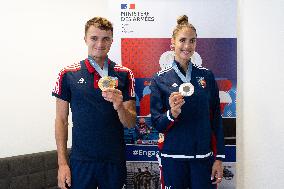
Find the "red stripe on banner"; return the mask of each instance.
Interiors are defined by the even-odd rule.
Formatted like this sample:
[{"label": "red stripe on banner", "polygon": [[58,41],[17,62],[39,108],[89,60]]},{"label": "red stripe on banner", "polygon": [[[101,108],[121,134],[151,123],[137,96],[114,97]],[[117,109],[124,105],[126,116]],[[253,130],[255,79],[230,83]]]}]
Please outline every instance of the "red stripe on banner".
[{"label": "red stripe on banner", "polygon": [[232,87],[232,82],[230,80],[226,79],[227,80],[216,80],[218,87],[220,91],[229,91]]},{"label": "red stripe on banner", "polygon": [[160,70],[159,60],[161,55],[165,52],[170,50],[171,38],[124,38],[121,39],[122,65],[132,70],[136,78],[152,78],[152,76]]},{"label": "red stripe on banner", "polygon": [[145,95],[141,100],[140,103],[140,116],[148,116],[150,113],[150,94]]}]

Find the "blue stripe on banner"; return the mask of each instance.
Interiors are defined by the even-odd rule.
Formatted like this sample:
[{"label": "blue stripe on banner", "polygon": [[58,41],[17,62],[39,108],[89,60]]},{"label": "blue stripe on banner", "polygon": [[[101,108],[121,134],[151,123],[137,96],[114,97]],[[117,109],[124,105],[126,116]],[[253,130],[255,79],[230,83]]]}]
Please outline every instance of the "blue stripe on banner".
[{"label": "blue stripe on banner", "polygon": [[[134,145],[128,144],[126,147],[126,155],[127,161],[157,161],[156,154],[158,153],[158,149],[156,145]],[[236,160],[236,146],[232,145],[233,146],[225,146],[225,153],[226,157],[224,162],[235,162]]]}]

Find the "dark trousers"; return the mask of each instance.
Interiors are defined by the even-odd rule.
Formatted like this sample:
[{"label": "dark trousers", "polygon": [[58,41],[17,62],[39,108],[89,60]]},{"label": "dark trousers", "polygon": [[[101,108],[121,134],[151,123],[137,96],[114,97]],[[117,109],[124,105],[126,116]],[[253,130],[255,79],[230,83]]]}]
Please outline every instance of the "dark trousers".
[{"label": "dark trousers", "polygon": [[122,189],[125,183],[126,175],[126,167],[125,162],[116,164],[117,163],[104,162],[88,161],[84,161],[71,159],[70,163],[71,173],[71,189],[97,189],[97,187],[100,189]]}]

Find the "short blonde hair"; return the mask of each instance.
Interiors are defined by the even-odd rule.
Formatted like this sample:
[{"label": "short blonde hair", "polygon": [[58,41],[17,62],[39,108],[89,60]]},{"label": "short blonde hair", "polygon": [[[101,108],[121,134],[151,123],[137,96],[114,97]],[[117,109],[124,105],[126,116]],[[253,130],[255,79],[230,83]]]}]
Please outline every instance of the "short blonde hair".
[{"label": "short blonde hair", "polygon": [[95,17],[91,19],[86,22],[85,27],[85,36],[87,32],[90,27],[91,26],[95,26],[95,27],[100,29],[103,30],[109,31],[110,30],[113,34],[113,26],[111,22],[105,18],[101,17]]}]

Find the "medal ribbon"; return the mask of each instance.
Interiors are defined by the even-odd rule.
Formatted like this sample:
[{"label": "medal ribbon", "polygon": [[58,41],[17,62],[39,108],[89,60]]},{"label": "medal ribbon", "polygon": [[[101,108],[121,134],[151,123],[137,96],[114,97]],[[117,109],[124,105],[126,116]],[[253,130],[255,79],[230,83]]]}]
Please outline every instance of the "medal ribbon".
[{"label": "medal ribbon", "polygon": [[98,64],[97,64],[93,58],[94,57],[88,56],[88,59],[90,63],[98,73],[101,77],[109,76],[108,75],[108,60],[107,56],[106,59],[105,59],[103,68],[102,70]]},{"label": "medal ribbon", "polygon": [[189,66],[186,73],[186,76],[183,75],[177,66],[176,62],[174,60],[173,64],[172,62],[173,68],[181,80],[185,83],[190,83],[191,79],[192,65],[192,64],[189,60],[189,65],[187,66]]}]

